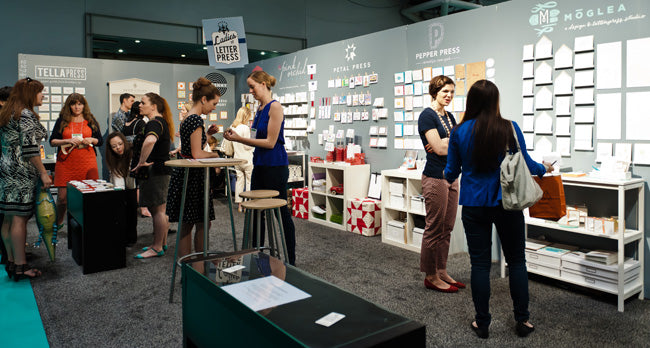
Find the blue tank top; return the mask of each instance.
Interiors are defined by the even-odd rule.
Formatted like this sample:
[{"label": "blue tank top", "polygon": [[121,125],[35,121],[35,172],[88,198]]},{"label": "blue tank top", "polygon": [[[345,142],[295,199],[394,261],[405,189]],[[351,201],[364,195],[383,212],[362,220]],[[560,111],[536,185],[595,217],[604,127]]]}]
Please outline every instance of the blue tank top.
[{"label": "blue tank top", "polygon": [[[269,149],[260,147],[256,147],[254,152],[253,163],[256,166],[288,166],[288,157],[284,145],[284,119],[283,119],[276,143],[273,149]],[[272,100],[261,110],[256,113],[253,123],[252,128],[256,130],[256,139],[266,139],[268,134],[269,112],[271,104],[276,101]]]}]

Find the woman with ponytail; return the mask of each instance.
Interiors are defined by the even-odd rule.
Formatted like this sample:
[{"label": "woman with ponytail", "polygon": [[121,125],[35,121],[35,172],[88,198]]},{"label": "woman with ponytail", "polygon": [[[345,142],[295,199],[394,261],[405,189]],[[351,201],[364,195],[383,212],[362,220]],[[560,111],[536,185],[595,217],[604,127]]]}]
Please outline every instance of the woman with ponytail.
[{"label": "woman with ponytail", "polygon": [[148,93],[143,96],[140,108],[140,113],[148,117],[149,121],[145,127],[145,136],[138,163],[132,171],[137,172],[147,179],[140,180],[140,205],[148,208],[152,215],[154,232],[154,240],[151,246],[134,257],[140,259],[163,256],[167,246],[166,242],[169,224],[166,212],[166,202],[171,170],[164,164],[169,158],[169,151],[170,145],[173,140],[174,128],[171,110],[166,100],[155,93]]}]

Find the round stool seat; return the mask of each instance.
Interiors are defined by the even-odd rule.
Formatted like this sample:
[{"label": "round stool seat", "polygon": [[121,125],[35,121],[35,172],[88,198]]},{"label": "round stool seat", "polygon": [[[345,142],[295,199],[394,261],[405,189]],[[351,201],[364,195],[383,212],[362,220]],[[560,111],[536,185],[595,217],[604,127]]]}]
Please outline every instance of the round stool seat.
[{"label": "round stool seat", "polygon": [[287,205],[287,201],[283,199],[269,198],[265,199],[260,199],[242,202],[241,206],[247,209],[257,210],[261,210],[277,208]]},{"label": "round stool seat", "polygon": [[260,199],[271,198],[279,196],[279,192],[275,190],[251,190],[249,191],[245,191],[240,193],[239,195],[241,198],[252,199]]}]

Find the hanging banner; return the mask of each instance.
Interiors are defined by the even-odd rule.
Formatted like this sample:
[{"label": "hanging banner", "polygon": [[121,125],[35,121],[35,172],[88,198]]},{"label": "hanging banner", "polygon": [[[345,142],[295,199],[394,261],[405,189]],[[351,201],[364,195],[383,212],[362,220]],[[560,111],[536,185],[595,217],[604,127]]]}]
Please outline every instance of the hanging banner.
[{"label": "hanging banner", "polygon": [[204,19],[203,24],[204,39],[207,47],[209,61],[209,65],[219,69],[236,68],[244,67],[248,62],[248,57],[244,26],[243,21],[243,17],[230,17],[228,18]]}]

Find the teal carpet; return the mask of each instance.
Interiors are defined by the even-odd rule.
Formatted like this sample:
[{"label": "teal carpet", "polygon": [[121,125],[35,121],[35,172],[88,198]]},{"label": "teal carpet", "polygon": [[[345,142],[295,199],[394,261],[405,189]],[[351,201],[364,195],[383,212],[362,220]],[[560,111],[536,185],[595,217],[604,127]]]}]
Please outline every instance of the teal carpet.
[{"label": "teal carpet", "polygon": [[4,271],[4,265],[2,265],[2,274],[0,274],[0,342],[2,347],[49,347],[47,339],[32,289],[30,281],[26,280],[15,282],[7,277]]}]

